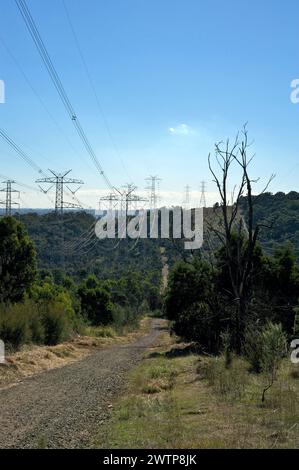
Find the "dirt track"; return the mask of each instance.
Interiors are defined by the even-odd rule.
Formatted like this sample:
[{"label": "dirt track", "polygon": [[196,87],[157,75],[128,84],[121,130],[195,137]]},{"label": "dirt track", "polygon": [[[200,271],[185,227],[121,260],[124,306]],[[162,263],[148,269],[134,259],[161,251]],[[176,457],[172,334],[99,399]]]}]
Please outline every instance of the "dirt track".
[{"label": "dirt track", "polygon": [[119,345],[97,351],[90,356],[82,360],[61,368],[42,373],[25,380],[20,384],[11,388],[0,390],[1,410],[0,421],[0,448],[32,448],[42,446],[49,448],[83,448],[90,447],[92,437],[95,433],[97,424],[109,417],[109,406],[112,399],[121,391],[125,384],[125,373],[141,360],[145,349],[153,345],[159,335],[162,324],[161,320],[156,319],[152,321],[151,331],[136,342],[126,345]]}]

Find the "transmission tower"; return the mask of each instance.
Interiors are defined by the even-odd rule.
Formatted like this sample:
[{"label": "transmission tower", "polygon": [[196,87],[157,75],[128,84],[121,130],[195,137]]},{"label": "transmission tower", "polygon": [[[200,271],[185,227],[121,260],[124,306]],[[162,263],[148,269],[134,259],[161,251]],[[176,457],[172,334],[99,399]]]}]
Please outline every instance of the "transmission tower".
[{"label": "transmission tower", "polygon": [[135,185],[131,183],[127,183],[123,188],[124,188],[122,195],[121,208],[122,212],[124,209],[127,215],[129,213],[128,212],[131,208],[131,206],[134,202],[134,209],[137,210],[138,202],[146,202],[149,200],[133,193],[138,189]]},{"label": "transmission tower", "polygon": [[206,207],[206,183],[207,182],[203,181],[201,183],[200,189],[201,188],[200,205],[200,207]]},{"label": "transmission tower", "polygon": [[114,193],[110,192],[108,195],[101,197],[99,201],[100,205],[101,205],[102,200],[104,202],[108,202],[108,208],[110,212],[114,209],[116,208],[118,202],[121,201],[121,198]]},{"label": "transmission tower", "polygon": [[145,188],[149,191],[150,197],[149,195],[150,204],[150,208],[152,209],[156,209],[157,205],[157,203],[160,199],[159,194],[159,182],[162,180],[156,175],[151,175],[145,180],[150,184]]},{"label": "transmission tower", "polygon": [[55,186],[56,191],[55,204],[55,212],[59,214],[63,214],[63,209],[68,208],[81,208],[81,205],[68,202],[64,201],[64,185],[76,184],[80,186],[85,183],[81,180],[68,178],[65,177],[73,170],[69,170],[62,174],[54,172],[55,171],[48,169],[53,175],[53,177],[48,177],[36,180],[36,183],[46,183],[52,185],[45,191],[41,186],[40,189],[46,194],[51,188]]},{"label": "transmission tower", "polygon": [[187,185],[185,187],[185,196],[183,202],[183,204],[182,204],[185,208],[189,208],[190,204],[190,187],[191,186]]},{"label": "transmission tower", "polygon": [[18,193],[19,195],[19,191],[13,189],[12,184],[15,184],[15,181],[11,180],[6,180],[8,181],[1,182],[6,185],[5,187],[0,189],[0,191],[6,193],[6,195],[5,202],[2,202],[2,204],[5,204],[5,212],[7,216],[11,216],[12,210],[12,206],[17,205],[15,206],[19,206],[20,205],[16,202],[12,200],[12,193]]}]

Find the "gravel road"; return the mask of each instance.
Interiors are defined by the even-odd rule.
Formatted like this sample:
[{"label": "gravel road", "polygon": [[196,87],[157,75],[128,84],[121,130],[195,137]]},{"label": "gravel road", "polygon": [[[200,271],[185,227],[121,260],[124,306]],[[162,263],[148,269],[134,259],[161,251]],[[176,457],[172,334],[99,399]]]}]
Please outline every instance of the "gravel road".
[{"label": "gravel road", "polygon": [[14,387],[0,390],[1,409],[0,422],[0,448],[34,448],[44,444],[48,448],[85,448],[90,446],[91,440],[95,433],[97,424],[110,416],[109,407],[112,398],[119,394],[125,385],[125,373],[142,359],[145,349],[153,345],[159,336],[162,320],[154,319],[149,333],[134,343],[126,345],[117,345],[103,350],[99,350],[82,360],[61,368],[42,373],[27,379]]}]

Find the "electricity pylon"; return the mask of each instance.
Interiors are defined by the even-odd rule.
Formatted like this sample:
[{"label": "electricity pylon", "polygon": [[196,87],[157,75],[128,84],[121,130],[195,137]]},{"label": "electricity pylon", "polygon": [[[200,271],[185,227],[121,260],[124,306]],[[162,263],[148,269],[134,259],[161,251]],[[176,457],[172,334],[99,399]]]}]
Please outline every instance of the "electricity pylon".
[{"label": "electricity pylon", "polygon": [[149,197],[150,203],[150,208],[152,209],[156,209],[157,203],[159,200],[159,193],[158,195],[159,189],[159,181],[161,181],[161,177],[160,179],[157,175],[151,175],[145,180],[149,183],[146,189],[148,190],[150,194],[150,199]]},{"label": "electricity pylon", "polygon": [[0,190],[1,192],[5,192],[6,194],[5,203],[4,201],[1,203],[5,205],[5,212],[7,216],[11,216],[12,210],[12,206],[17,205],[15,206],[19,206],[20,205],[16,202],[12,200],[12,193],[18,193],[19,195],[19,191],[13,189],[12,184],[15,184],[15,181],[11,180],[6,180],[8,181],[1,182],[6,185],[5,188],[1,188]]},{"label": "electricity pylon", "polygon": [[101,197],[99,201],[101,205],[102,200],[104,202],[108,202],[108,207],[110,212],[114,209],[116,208],[117,204],[121,199],[121,197],[112,192],[107,195],[102,197]]},{"label": "electricity pylon", "polygon": [[134,203],[135,205],[135,209],[136,211],[138,202],[146,202],[149,200],[146,198],[144,198],[133,193],[137,190],[137,186],[131,183],[127,183],[123,188],[124,188],[122,195],[122,199],[121,206],[122,204],[121,210],[123,210],[124,209],[123,205],[125,205],[125,209],[126,215],[131,208],[131,204]]},{"label": "electricity pylon", "polygon": [[52,185],[46,190],[39,186],[42,191],[46,194],[54,185],[56,190],[55,205],[55,212],[59,214],[63,214],[63,209],[68,208],[81,208],[81,205],[68,202],[64,201],[64,185],[76,184],[81,186],[85,183],[81,180],[68,178],[65,177],[73,170],[69,170],[62,174],[54,172],[55,171],[48,169],[53,175],[53,177],[48,177],[36,180],[36,183],[47,183]]},{"label": "electricity pylon", "polygon": [[203,181],[201,183],[201,190],[200,203],[200,207],[206,207],[206,194],[205,196],[206,190],[206,183],[207,182]]},{"label": "electricity pylon", "polygon": [[185,196],[183,202],[182,206],[183,205],[187,210],[189,208],[190,204],[190,187],[191,186],[187,185],[185,187]]}]

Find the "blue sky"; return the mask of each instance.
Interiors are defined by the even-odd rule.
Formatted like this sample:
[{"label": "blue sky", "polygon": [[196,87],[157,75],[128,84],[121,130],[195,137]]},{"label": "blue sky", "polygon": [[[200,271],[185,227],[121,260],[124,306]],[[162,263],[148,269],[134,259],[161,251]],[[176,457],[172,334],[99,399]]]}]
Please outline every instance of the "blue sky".
[{"label": "blue sky", "polygon": [[[131,180],[143,191],[148,174],[158,174],[161,178],[161,193],[167,203],[180,202],[185,184],[189,184],[196,196],[201,180],[207,181],[210,202],[215,200],[215,189],[207,167],[207,153],[213,150],[213,142],[232,136],[247,121],[256,156],[252,171],[254,177],[261,177],[260,187],[273,171],[277,176],[271,186],[272,191],[298,190],[299,160],[298,128],[299,124],[299,104],[295,105],[290,102],[290,82],[299,76],[299,35],[298,30],[299,4],[297,0],[132,0],[65,0],[68,10],[112,135],[111,139],[95,101],[68,23],[62,0],[26,0],[68,94],[103,167],[114,185],[119,186]],[[0,77],[6,84],[6,104],[0,104],[0,125],[32,158],[40,167],[62,170],[73,168],[72,176],[81,178],[86,182],[79,198],[94,207],[99,194],[107,193],[105,186],[77,137],[36,50],[14,1],[2,0],[0,20]],[[1,173],[32,186],[37,175],[4,142],[0,141]],[[32,206],[48,205],[49,201],[28,191],[23,197]],[[18,66],[23,70],[31,85],[55,120],[50,117],[26,81]],[[17,61],[18,67],[4,45]]]}]

